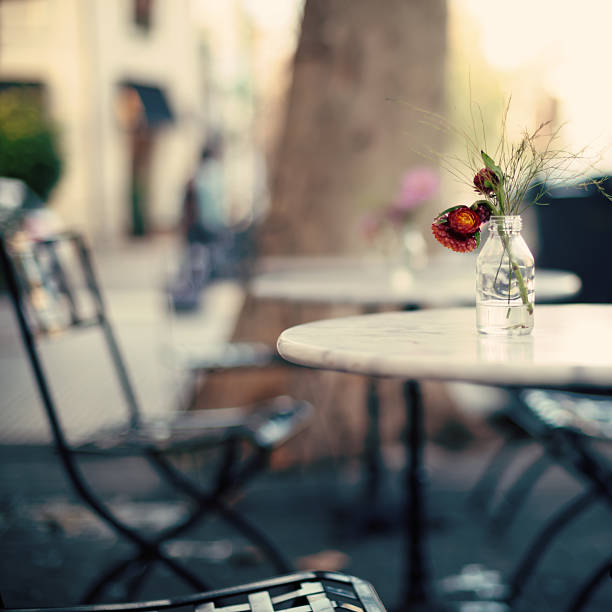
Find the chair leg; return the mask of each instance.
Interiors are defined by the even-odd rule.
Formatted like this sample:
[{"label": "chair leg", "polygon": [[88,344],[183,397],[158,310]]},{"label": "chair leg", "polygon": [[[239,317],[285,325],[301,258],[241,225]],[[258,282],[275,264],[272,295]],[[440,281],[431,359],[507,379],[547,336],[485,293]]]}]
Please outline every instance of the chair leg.
[{"label": "chair leg", "polygon": [[107,585],[120,579],[127,570],[136,560],[132,558],[114,564],[91,585],[84,595],[81,600],[83,604],[91,604],[97,600]]},{"label": "chair leg", "polygon": [[[292,566],[280,551],[262,531],[220,499],[242,482],[242,478],[236,477],[237,482],[227,483],[228,488],[224,491],[215,491],[212,495],[203,491],[171,464],[171,463],[163,454],[151,452],[148,456],[155,467],[177,488],[190,496],[198,505],[189,518],[182,524],[176,526],[159,537],[157,543],[176,536],[190,526],[203,519],[205,512],[215,510],[224,519],[238,530],[257,547],[261,549],[276,569],[284,573],[293,570]],[[254,465],[264,461],[261,457],[246,467],[247,473],[255,469]]]},{"label": "chair leg", "polygon": [[136,566],[133,576],[125,578],[127,584],[126,593],[120,598],[126,601],[133,601],[136,597],[146,576],[149,572],[153,565],[153,561],[144,559],[141,557],[136,557],[116,563],[91,586],[82,600],[86,605],[92,603],[97,600],[108,585],[123,580],[125,576],[132,567]]},{"label": "chair leg", "polygon": [[217,494],[219,494],[228,488],[235,478],[235,467],[239,458],[239,441],[235,439],[230,439],[227,443],[217,474],[214,490]]},{"label": "chair leg", "polygon": [[535,459],[515,481],[506,492],[495,511],[491,520],[490,531],[495,534],[499,533],[501,530],[508,529],[519,508],[525,501],[529,493],[533,488],[541,477],[552,464],[546,453],[543,453]]},{"label": "chair leg", "polygon": [[600,582],[602,582],[607,576],[612,577],[612,559],[609,559],[593,573],[586,583],[581,589],[569,607],[567,612],[580,612],[589,601]]},{"label": "chair leg", "polygon": [[535,567],[555,537],[566,525],[598,499],[601,492],[594,486],[592,489],[579,495],[565,505],[544,525],[515,569],[513,576],[509,582],[510,586],[508,603],[513,603],[521,594],[527,581],[532,575]]},{"label": "chair leg", "polygon": [[608,505],[612,506],[612,472],[604,467],[605,461],[599,457],[592,447],[583,439],[576,435],[569,435],[569,445],[573,451],[577,453],[577,458],[572,461],[573,467],[591,483],[595,485],[600,493],[605,499]]},{"label": "chair leg", "polygon": [[[197,591],[207,590],[205,583],[184,566],[166,555],[155,541],[151,541],[143,537],[136,531],[117,518],[107,506],[93,491],[88,485],[77,465],[74,457],[67,449],[60,447],[60,455],[72,482],[80,496],[97,515],[127,539],[137,546],[140,552],[139,557],[154,558],[162,562],[172,571]],[[109,572],[114,575],[115,571],[119,571],[119,575],[135,560],[131,559],[124,567],[122,563]]]},{"label": "chair leg", "polygon": [[519,449],[515,447],[525,441],[511,438],[503,442],[492,458],[479,479],[473,488],[467,500],[469,505],[478,509],[485,509],[494,495],[496,486],[500,479],[503,473],[507,468]]},{"label": "chair leg", "polygon": [[244,517],[235,511],[230,506],[219,500],[215,500],[215,506],[221,516],[238,530],[264,552],[279,573],[289,573],[296,570],[280,551],[263,532]]},{"label": "chair leg", "polygon": [[135,600],[147,576],[149,575],[153,568],[155,563],[155,559],[151,559],[147,560],[142,560],[139,564],[138,571],[129,581],[126,591],[126,600],[131,601]]},{"label": "chair leg", "polygon": [[[95,602],[107,586],[114,582],[120,581],[132,566],[141,564],[145,566],[145,573],[148,572],[148,566],[152,566],[154,562],[158,561],[166,565],[178,577],[188,584],[197,592],[201,592],[210,590],[210,586],[205,582],[200,579],[182,565],[169,557],[158,548],[155,548],[157,552],[152,554],[150,551],[141,551],[140,555],[126,559],[114,564],[92,584],[86,592],[82,599],[83,603],[87,604]],[[146,573],[140,579],[138,575],[135,579],[134,588],[137,590],[146,576]],[[128,593],[132,590],[129,586]]]}]

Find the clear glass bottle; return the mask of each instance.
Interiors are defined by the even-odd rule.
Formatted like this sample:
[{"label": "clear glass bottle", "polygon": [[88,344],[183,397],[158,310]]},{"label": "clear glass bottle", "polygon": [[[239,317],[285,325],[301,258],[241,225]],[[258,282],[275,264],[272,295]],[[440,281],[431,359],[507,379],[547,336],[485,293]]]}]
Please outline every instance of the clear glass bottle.
[{"label": "clear glass bottle", "polygon": [[477,258],[476,306],[477,320],[477,328],[480,333],[498,335],[526,335],[532,331],[534,322],[534,280],[535,274],[534,259],[521,234],[522,223],[520,216],[493,216],[488,223],[488,236]]},{"label": "clear glass bottle", "polygon": [[401,255],[404,265],[410,269],[417,270],[424,268],[427,263],[427,244],[421,231],[415,222],[408,222],[404,227],[401,234]]}]

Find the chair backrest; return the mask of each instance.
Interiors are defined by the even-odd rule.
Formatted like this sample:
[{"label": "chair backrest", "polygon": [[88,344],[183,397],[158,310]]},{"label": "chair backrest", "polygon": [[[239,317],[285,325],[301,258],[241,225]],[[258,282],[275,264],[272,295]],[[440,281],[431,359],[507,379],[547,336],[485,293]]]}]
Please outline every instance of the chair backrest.
[{"label": "chair backrest", "polygon": [[[597,303],[612,303],[612,271],[607,264],[610,252],[610,236],[612,236],[612,203],[595,185],[590,185],[586,188],[578,186],[553,188],[543,200],[548,205],[535,205],[535,210],[537,223],[538,246],[536,254],[536,266],[541,267],[563,269],[576,273],[582,281],[582,290],[572,301],[578,302]],[[607,193],[611,193],[612,180],[608,179],[601,184]]]},{"label": "chair backrest", "polygon": [[24,233],[18,232],[11,236],[0,235],[0,251],[1,267],[15,312],[23,341],[55,440],[62,448],[69,446],[61,424],[55,401],[41,355],[39,343],[42,337],[56,337],[69,330],[97,326],[102,332],[126,403],[129,426],[135,427],[140,420],[138,403],[123,358],[106,314],[105,306],[84,238],[76,233],[66,233],[41,240],[32,241]]}]

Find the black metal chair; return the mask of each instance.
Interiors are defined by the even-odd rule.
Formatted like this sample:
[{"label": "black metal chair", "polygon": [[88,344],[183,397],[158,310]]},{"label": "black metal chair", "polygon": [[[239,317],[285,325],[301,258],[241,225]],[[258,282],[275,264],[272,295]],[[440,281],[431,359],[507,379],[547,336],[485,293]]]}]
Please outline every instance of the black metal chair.
[{"label": "black metal chair", "polygon": [[[445,579],[441,587],[455,597],[464,596],[475,602],[492,601],[502,606],[499,610],[509,610],[520,604],[528,583],[537,576],[536,569],[554,542],[573,521],[597,502],[605,502],[612,508],[612,467],[607,459],[590,446],[590,440],[612,440],[612,397],[536,389],[519,389],[508,392],[514,401],[508,403],[506,410],[507,418],[541,446],[543,453],[516,480],[505,495],[495,517],[500,522],[506,517],[506,528],[529,492],[546,469],[554,464],[559,465],[586,486],[584,490],[558,508],[540,528],[504,582],[499,573],[480,566],[468,566],[458,575]],[[568,612],[577,612],[583,609],[607,575],[610,565],[608,559],[605,565],[598,568],[577,591],[573,597],[568,597]],[[492,479],[494,471],[488,470],[487,478]]]},{"label": "black metal chair", "polygon": [[[179,536],[211,513],[225,520],[261,550],[279,572],[291,571],[290,564],[264,533],[236,511],[231,501],[252,477],[264,468],[271,453],[305,427],[312,411],[308,403],[282,396],[256,406],[218,410],[176,411],[166,417],[149,420],[144,418],[106,311],[86,244],[80,235],[70,232],[34,243],[19,233],[10,237],[0,236],[1,267],[59,457],[71,482],[82,501],[117,533],[136,547],[135,555],[108,568],[86,593],[85,602],[95,601],[110,584],[128,577],[127,599],[133,598],[155,562],[162,563],[196,591],[208,590],[206,582],[163,550],[164,543]],[[102,332],[127,409],[123,423],[96,432],[84,440],[72,441],[57,405],[41,347],[69,330],[78,335],[93,327]],[[88,482],[80,468],[78,458],[87,455],[103,457],[139,456],[152,465],[165,481],[191,502],[191,510],[175,524],[158,533],[145,535],[122,520]],[[191,477],[173,460],[183,452],[218,452],[220,458],[210,486],[204,487],[199,479]],[[206,367],[255,367],[270,363],[270,358],[251,351],[249,360],[237,359],[236,352],[226,348],[218,352],[216,358],[205,362]],[[73,368],[74,377],[79,376],[79,357],[77,353]]]},{"label": "black metal chair", "polygon": [[[544,453],[514,484],[514,495],[506,496],[504,502],[508,511],[514,501],[514,513],[546,468],[554,464],[562,467],[571,475],[584,485],[584,491],[562,506],[553,516],[531,545],[530,552],[516,568],[512,581],[511,600],[517,599],[522,592],[524,583],[530,575],[536,563],[551,543],[571,522],[597,502],[605,502],[612,510],[612,464],[590,443],[594,441],[612,441],[612,400],[609,396],[535,389],[525,389],[515,392],[516,401],[509,409],[510,418],[521,427],[542,446]],[[601,578],[593,578],[588,580],[568,609],[573,611],[581,609]],[[534,471],[535,478],[524,477],[537,463],[542,465]]]},{"label": "black metal chair", "polygon": [[355,577],[339,573],[325,572],[300,572],[245,585],[192,595],[156,601],[142,601],[133,603],[86,605],[68,607],[24,608],[11,608],[4,601],[5,607],[0,605],[7,612],[157,612],[177,610],[199,612],[331,612],[335,609],[347,612],[385,612],[385,608],[371,584]]}]

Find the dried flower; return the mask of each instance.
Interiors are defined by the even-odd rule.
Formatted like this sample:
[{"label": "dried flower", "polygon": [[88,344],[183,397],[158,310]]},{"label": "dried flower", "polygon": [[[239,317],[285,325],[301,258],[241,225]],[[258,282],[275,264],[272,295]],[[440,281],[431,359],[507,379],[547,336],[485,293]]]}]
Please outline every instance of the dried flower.
[{"label": "dried flower", "polygon": [[[525,131],[518,143],[510,143],[507,138],[506,125],[510,102],[509,100],[502,118],[501,135],[495,148],[490,149],[487,144],[482,115],[479,106],[477,117],[472,114],[473,134],[461,133],[467,144],[467,159],[449,159],[437,156],[443,166],[458,178],[465,181],[467,168],[470,182],[482,197],[470,206],[459,205],[442,212],[433,220],[432,229],[434,237],[444,246],[454,251],[465,252],[473,251],[479,245],[481,225],[489,220],[491,215],[500,216],[518,215],[530,204],[537,204],[544,195],[548,186],[556,180],[570,178],[572,162],[582,157],[583,152],[572,154],[555,148],[558,131],[545,134],[548,123],[542,123],[532,132]],[[515,260],[510,241],[502,228],[499,233],[510,264],[511,273],[516,279],[522,300],[530,314],[533,310],[520,268]],[[433,126],[444,128],[448,126],[431,114]],[[600,180],[588,181],[603,191]],[[527,195],[530,190],[535,194],[528,201]]]},{"label": "dried flower", "polygon": [[500,181],[496,174],[486,167],[478,171],[474,177],[473,182],[477,192],[486,195],[493,195],[497,186],[498,186]]},{"label": "dried flower", "polygon": [[434,238],[444,246],[456,252],[470,252],[476,249],[478,244],[477,234],[458,234],[451,229],[448,223],[444,222],[434,222],[431,227]]},{"label": "dried flower", "polygon": [[481,223],[481,219],[477,212],[465,206],[461,206],[448,213],[448,226],[455,232],[462,235],[473,234],[479,230]]},{"label": "dried flower", "polygon": [[476,202],[470,207],[458,205],[445,210],[436,217],[432,225],[432,232],[435,238],[444,246],[456,252],[469,252],[474,250],[480,245],[480,232],[482,224],[489,220],[490,214],[489,204],[485,199]]},{"label": "dried flower", "polygon": [[486,223],[489,219],[491,215],[491,210],[487,203],[483,201],[476,201],[471,207],[475,209],[481,220],[481,224]]}]

